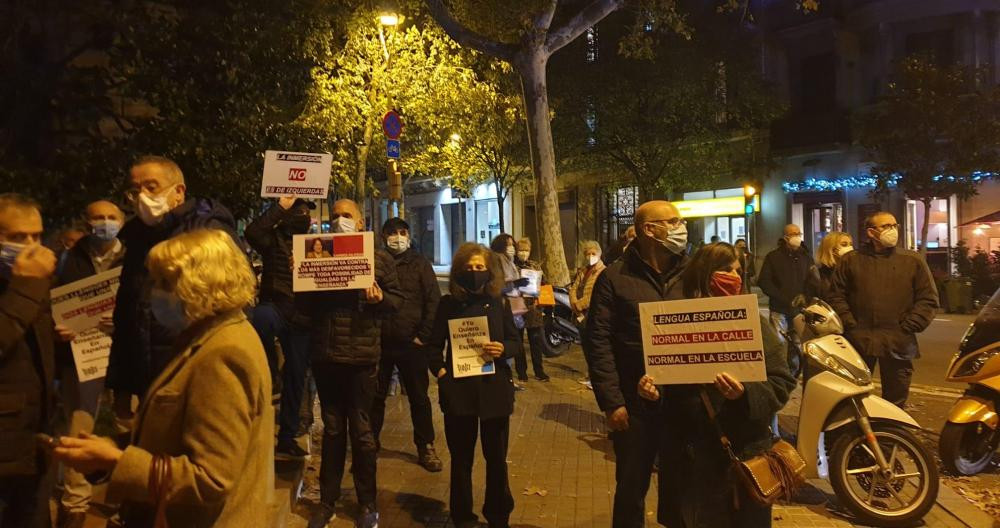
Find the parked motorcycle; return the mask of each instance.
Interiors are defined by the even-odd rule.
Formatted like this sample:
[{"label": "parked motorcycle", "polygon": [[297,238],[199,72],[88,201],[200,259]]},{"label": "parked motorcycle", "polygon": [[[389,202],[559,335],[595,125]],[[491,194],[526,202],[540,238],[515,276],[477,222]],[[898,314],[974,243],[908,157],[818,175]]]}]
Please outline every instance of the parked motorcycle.
[{"label": "parked motorcycle", "polygon": [[545,308],[545,336],[552,356],[558,356],[565,352],[572,343],[581,344],[581,339],[580,331],[576,324],[572,308],[571,309],[568,289],[564,287],[553,287],[556,306]]},{"label": "parked motorcycle", "polygon": [[1000,444],[1000,418],[997,413],[1000,403],[1000,290],[998,290],[984,307],[961,341],[958,351],[951,361],[946,378],[950,381],[970,383],[961,398],[953,405],[941,433],[938,451],[945,469],[954,474],[969,475],[979,473],[989,466]]},{"label": "parked motorcycle", "polygon": [[885,527],[911,526],[933,507],[938,491],[939,482],[936,462],[912,431],[920,426],[907,412],[875,395],[870,372],[859,354],[842,334],[843,326],[835,311],[823,301],[813,300],[793,322],[803,341],[802,348],[807,364],[797,435],[797,449],[807,463],[806,478],[828,478],[840,502],[863,523]]}]

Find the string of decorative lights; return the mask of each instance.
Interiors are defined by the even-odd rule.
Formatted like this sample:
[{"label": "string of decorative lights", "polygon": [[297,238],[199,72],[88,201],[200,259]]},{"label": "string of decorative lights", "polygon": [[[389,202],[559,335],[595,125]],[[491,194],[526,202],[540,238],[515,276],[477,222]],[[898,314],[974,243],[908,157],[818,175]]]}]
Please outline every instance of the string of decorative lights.
[{"label": "string of decorative lights", "polygon": [[[807,178],[801,181],[787,181],[782,183],[782,187],[785,193],[835,191],[856,188],[874,188],[878,181],[876,177],[868,175],[855,176],[829,179],[817,178]],[[935,177],[933,181],[939,181],[943,179],[950,181],[970,180],[975,182],[998,177],[997,173],[977,171],[968,176],[949,176],[939,175]],[[901,177],[897,175],[889,179],[887,183],[891,187],[896,185]]]}]

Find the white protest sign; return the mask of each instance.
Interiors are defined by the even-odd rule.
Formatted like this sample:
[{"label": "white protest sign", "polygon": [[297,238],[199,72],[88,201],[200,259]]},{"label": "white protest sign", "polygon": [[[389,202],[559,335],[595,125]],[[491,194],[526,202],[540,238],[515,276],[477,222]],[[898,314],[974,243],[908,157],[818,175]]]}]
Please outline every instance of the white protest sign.
[{"label": "white protest sign", "polygon": [[712,383],[718,373],[727,372],[742,382],[766,381],[766,373],[757,297],[753,295],[741,295],[646,303],[639,304],[645,371],[658,384]]},{"label": "white protest sign", "polygon": [[293,292],[363,289],[371,287],[374,283],[375,262],[374,249],[374,235],[371,231],[358,233],[293,235]]},{"label": "white protest sign", "polygon": [[495,373],[495,367],[492,359],[488,360],[483,345],[490,342],[489,326],[487,316],[448,320],[452,357],[452,369],[453,377],[458,378],[485,375],[491,375]]},{"label": "white protest sign", "polygon": [[331,176],[332,154],[274,151],[266,150],[261,190],[261,197],[280,197],[290,195],[294,195],[306,198],[327,198]]},{"label": "white protest sign", "polygon": [[543,272],[539,270],[525,269],[520,269],[520,277],[528,279],[528,284],[519,288],[522,294],[529,297],[538,297]]},{"label": "white protest sign", "polygon": [[65,326],[78,334],[70,344],[79,380],[83,382],[105,377],[111,345],[111,337],[101,326],[102,319],[110,318],[113,312],[122,268],[116,268],[54,289],[50,292],[54,323]]}]

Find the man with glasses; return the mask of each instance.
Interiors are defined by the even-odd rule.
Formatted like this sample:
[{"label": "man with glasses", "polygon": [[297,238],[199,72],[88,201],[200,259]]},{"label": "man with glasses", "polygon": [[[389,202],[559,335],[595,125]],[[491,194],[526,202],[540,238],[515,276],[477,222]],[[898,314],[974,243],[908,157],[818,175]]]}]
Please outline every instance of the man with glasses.
[{"label": "man with glasses", "polygon": [[668,201],[651,201],[640,205],[635,214],[636,237],[619,259],[610,264],[598,278],[594,286],[583,344],[591,381],[599,407],[605,412],[616,457],[616,485],[612,524],[613,528],[635,528],[644,526],[645,512],[644,502],[660,438],[663,421],[651,404],[638,396],[638,382],[645,371],[638,307],[640,303],[668,300],[666,284],[684,268],[687,239],[686,225],[675,206]]},{"label": "man with glasses", "polygon": [[807,248],[802,244],[803,238],[801,228],[795,224],[787,224],[784,229],[783,237],[778,241],[778,247],[767,254],[758,276],[758,285],[769,298],[769,319],[777,334],[787,341],[789,371],[797,377],[801,369],[801,346],[800,337],[795,332],[792,321],[799,312],[813,260]]},{"label": "man with glasses", "polygon": [[870,370],[874,371],[876,364],[880,364],[883,398],[901,407],[905,406],[913,371],[912,360],[919,357],[916,334],[922,332],[932,322],[939,305],[938,293],[927,264],[919,254],[897,247],[899,226],[894,216],[887,212],[878,212],[864,219],[868,241],[857,250],[844,255],[834,272],[829,302],[843,320],[846,336],[863,357]]},{"label": "man with glasses", "polygon": [[172,345],[175,335],[157,323],[151,315],[146,259],[150,249],[158,243],[189,231],[204,228],[225,230],[240,245],[232,215],[224,206],[211,200],[187,197],[184,177],[176,162],[161,156],[144,156],[134,162],[129,173],[129,187],[125,195],[136,215],[124,224],[117,236],[126,249],[113,319],[114,329],[105,386],[115,392],[115,412],[120,421],[131,418],[131,395],[143,396],[151,382],[172,357]]}]

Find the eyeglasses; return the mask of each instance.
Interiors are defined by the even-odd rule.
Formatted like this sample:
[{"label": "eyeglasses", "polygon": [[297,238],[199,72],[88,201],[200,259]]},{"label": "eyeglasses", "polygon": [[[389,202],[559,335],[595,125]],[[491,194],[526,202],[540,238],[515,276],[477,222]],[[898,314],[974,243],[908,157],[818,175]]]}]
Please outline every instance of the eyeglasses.
[{"label": "eyeglasses", "polygon": [[686,220],[679,217],[675,217],[670,219],[666,219],[650,220],[645,223],[665,223],[670,227],[674,228],[678,227],[682,225],[686,225]]},{"label": "eyeglasses", "polygon": [[884,224],[880,226],[870,226],[867,228],[874,229],[881,231],[891,229],[895,229],[899,227],[899,223],[887,223],[889,224]]}]

